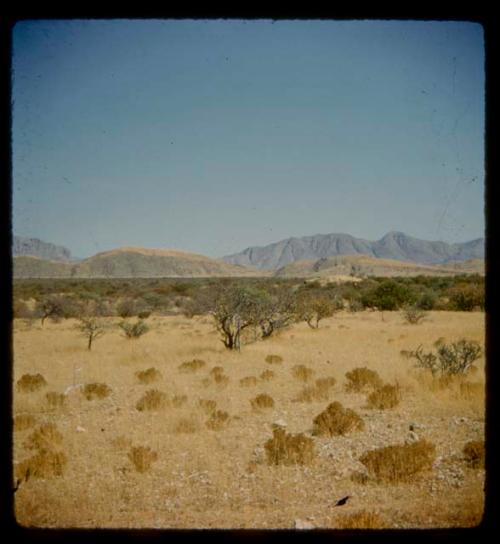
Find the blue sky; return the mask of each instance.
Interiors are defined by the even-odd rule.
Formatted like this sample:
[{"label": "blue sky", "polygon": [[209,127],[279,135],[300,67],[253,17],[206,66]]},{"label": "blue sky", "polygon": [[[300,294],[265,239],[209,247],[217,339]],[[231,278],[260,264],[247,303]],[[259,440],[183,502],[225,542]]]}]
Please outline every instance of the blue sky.
[{"label": "blue sky", "polygon": [[340,231],[374,241],[394,229],[422,239],[459,242],[484,236],[484,65],[483,30],[479,24],[464,22],[373,21],[165,20],[42,20],[18,22],[13,31],[13,233],[65,245],[79,258],[122,245],[175,248],[219,257],[255,245],[264,245],[288,237]]}]

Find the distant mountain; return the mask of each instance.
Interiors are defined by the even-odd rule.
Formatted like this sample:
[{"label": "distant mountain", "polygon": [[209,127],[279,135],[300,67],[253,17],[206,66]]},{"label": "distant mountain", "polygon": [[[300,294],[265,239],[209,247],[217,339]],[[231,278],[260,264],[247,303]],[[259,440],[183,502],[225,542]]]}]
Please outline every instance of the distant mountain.
[{"label": "distant mountain", "polygon": [[53,244],[34,238],[22,237],[13,235],[12,255],[15,257],[18,256],[30,256],[57,261],[67,261],[71,260],[71,254],[70,250],[63,246]]},{"label": "distant mountain", "polygon": [[484,239],[482,238],[463,243],[450,244],[439,241],[427,241],[414,238],[403,233],[394,231],[387,234],[378,241],[370,241],[354,237],[347,234],[321,234],[298,238],[292,237],[266,246],[250,247],[241,252],[223,257],[224,261],[231,264],[254,267],[260,270],[276,270],[296,261],[313,260],[337,256],[363,254],[371,257],[396,260],[422,264],[446,264],[474,259],[484,259]]},{"label": "distant mountain", "polygon": [[76,263],[52,261],[29,256],[13,257],[13,274],[15,278],[139,278],[162,277],[186,277],[249,276],[264,275],[254,270],[237,265],[229,264],[221,260],[190,253],[172,250],[152,249],[137,247],[125,247],[100,253]]}]

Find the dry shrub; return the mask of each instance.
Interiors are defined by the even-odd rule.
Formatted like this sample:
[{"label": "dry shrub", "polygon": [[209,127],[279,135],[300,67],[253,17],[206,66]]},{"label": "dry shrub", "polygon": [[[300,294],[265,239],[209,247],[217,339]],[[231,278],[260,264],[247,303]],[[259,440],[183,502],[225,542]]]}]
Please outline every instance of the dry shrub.
[{"label": "dry shrub", "polygon": [[275,374],[273,371],[269,370],[265,370],[260,374],[259,378],[264,381],[268,381],[272,380],[275,376]]},{"label": "dry shrub", "polygon": [[213,412],[209,419],[206,421],[206,425],[209,429],[217,431],[224,428],[228,425],[229,421],[229,414],[224,411],[218,410]]},{"label": "dry shrub", "polygon": [[30,428],[35,424],[36,420],[34,416],[30,414],[20,414],[15,416],[13,420],[13,426],[15,431],[22,431],[26,430]]},{"label": "dry shrub", "polygon": [[191,418],[180,418],[174,426],[174,432],[178,434],[188,434],[195,433],[198,429],[198,422]]},{"label": "dry shrub", "polygon": [[25,448],[30,449],[49,450],[62,443],[63,438],[57,427],[54,423],[44,423],[39,426],[27,439],[23,444]]},{"label": "dry shrub", "polygon": [[274,399],[270,395],[266,394],[261,394],[256,397],[250,401],[251,405],[254,410],[265,409],[274,407]]},{"label": "dry shrub", "polygon": [[360,457],[360,461],[367,468],[369,475],[377,481],[390,483],[409,482],[413,480],[414,476],[420,472],[431,469],[435,458],[435,445],[425,440],[421,440],[411,444],[397,445],[393,445],[369,451]]},{"label": "dry shrub", "polygon": [[177,395],[172,398],[172,403],[173,407],[180,407],[187,403],[187,396],[185,395]]},{"label": "dry shrub", "polygon": [[226,387],[229,382],[229,377],[223,374],[215,374],[213,378],[215,383],[219,386],[222,387]]},{"label": "dry shrub", "polygon": [[168,405],[168,399],[165,393],[155,389],[150,389],[142,396],[136,404],[136,409],[139,411],[151,411],[160,410],[164,408]]},{"label": "dry shrub", "polygon": [[310,380],[314,374],[314,370],[309,368],[304,365],[297,365],[292,368],[292,373],[296,379],[306,382]]},{"label": "dry shrub", "polygon": [[151,468],[152,463],[156,461],[159,455],[148,447],[139,446],[137,447],[133,447],[128,454],[129,459],[134,465],[137,471],[143,473],[147,471]]},{"label": "dry shrub", "polygon": [[378,513],[362,510],[351,514],[345,514],[338,516],[335,520],[335,528],[342,529],[381,529],[389,527],[387,523]]},{"label": "dry shrub", "polygon": [[399,404],[401,395],[400,394],[400,388],[396,385],[385,384],[371,393],[367,399],[367,404],[368,408],[383,410],[384,409],[389,409],[393,408]]},{"label": "dry shrub", "polygon": [[330,376],[316,379],[315,384],[317,388],[321,389],[325,389],[327,390],[335,386],[337,380],[333,377]]},{"label": "dry shrub", "polygon": [[39,373],[37,374],[24,374],[17,382],[17,387],[18,391],[23,392],[34,392],[47,385],[45,378]]},{"label": "dry shrub", "polygon": [[302,433],[293,435],[288,433],[282,428],[275,428],[273,431],[273,437],[264,444],[268,465],[275,465],[281,464],[288,465],[293,465],[297,464],[302,465],[310,464],[313,460],[315,455],[314,442],[312,438],[306,436]]},{"label": "dry shrub", "polygon": [[329,390],[315,386],[305,386],[300,392],[293,400],[295,402],[303,402],[310,403],[314,401],[320,402],[321,401],[327,401],[329,398]]},{"label": "dry shrub", "polygon": [[145,370],[136,372],[135,375],[138,379],[140,383],[145,384],[149,384],[156,381],[160,380],[162,376],[160,372],[156,368],[152,367]]},{"label": "dry shrub", "polygon": [[185,373],[190,373],[195,372],[200,369],[204,367],[206,364],[206,362],[200,359],[193,359],[193,360],[185,362],[178,366],[179,371]]},{"label": "dry shrub", "polygon": [[218,375],[222,375],[224,372],[224,368],[221,366],[215,366],[210,370],[209,374],[214,377]]},{"label": "dry shrub", "polygon": [[328,436],[343,435],[351,431],[364,429],[364,422],[358,414],[352,410],[344,408],[341,403],[336,401],[328,405],[326,409],[314,418],[313,423],[313,435],[321,436],[324,435]]},{"label": "dry shrub", "polygon": [[46,395],[46,399],[49,406],[55,408],[61,407],[64,405],[65,401],[66,398],[64,394],[55,392],[48,392]]},{"label": "dry shrub", "polygon": [[283,358],[279,355],[271,354],[267,356],[266,355],[265,361],[270,364],[279,364],[283,362]]},{"label": "dry shrub", "polygon": [[215,412],[217,406],[217,402],[214,400],[204,399],[200,399],[198,403],[200,407],[205,413],[209,415]]},{"label": "dry shrub", "polygon": [[240,385],[243,387],[248,387],[257,385],[258,381],[256,377],[254,376],[248,376],[241,379],[240,380]]},{"label": "dry shrub", "polygon": [[361,392],[368,388],[378,389],[384,384],[377,372],[366,367],[358,367],[347,373],[345,375],[348,380],[345,387],[346,391],[353,392]]},{"label": "dry shrub", "polygon": [[35,455],[23,461],[16,466],[15,472],[16,478],[22,481],[27,481],[30,477],[39,478],[48,478],[62,476],[67,462],[67,457],[62,451],[55,451],[48,449],[42,449]]},{"label": "dry shrub", "polygon": [[119,435],[111,440],[111,444],[116,450],[121,451],[125,450],[129,448],[130,448],[132,442],[131,439],[123,435]]},{"label": "dry shrub", "polygon": [[112,391],[110,387],[103,383],[91,383],[85,385],[82,390],[83,394],[87,400],[102,399],[108,397]]},{"label": "dry shrub", "polygon": [[485,456],[485,445],[484,441],[470,441],[465,444],[463,449],[463,453],[465,458],[466,463],[472,468],[484,468]]}]

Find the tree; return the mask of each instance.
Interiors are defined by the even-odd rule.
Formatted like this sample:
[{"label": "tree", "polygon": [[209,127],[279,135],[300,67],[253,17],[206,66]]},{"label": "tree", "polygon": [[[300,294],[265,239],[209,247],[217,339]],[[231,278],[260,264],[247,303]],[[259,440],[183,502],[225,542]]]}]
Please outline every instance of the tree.
[{"label": "tree", "polygon": [[281,290],[274,294],[270,294],[264,291],[260,292],[257,301],[256,299],[258,314],[257,318],[261,332],[262,338],[268,338],[276,331],[284,328],[290,325],[296,319],[297,307],[297,303],[296,298],[291,290]]},{"label": "tree", "polygon": [[319,328],[319,323],[322,319],[333,316],[333,315],[340,305],[340,301],[322,294],[309,292],[304,292],[299,298],[297,305],[297,314],[300,319],[305,321],[311,328],[315,329]]},{"label": "tree", "polygon": [[83,316],[79,318],[80,323],[77,327],[81,332],[88,340],[88,345],[87,343],[88,350],[91,350],[92,345],[93,341],[102,336],[105,332],[105,326],[102,320],[98,318],[91,316]]},{"label": "tree", "polygon": [[76,317],[81,313],[81,307],[76,302],[64,297],[56,295],[51,295],[46,297],[45,297],[38,301],[35,307],[35,314],[41,318],[41,325],[43,326],[45,319],[49,318],[55,321],[62,319],[60,318]]}]

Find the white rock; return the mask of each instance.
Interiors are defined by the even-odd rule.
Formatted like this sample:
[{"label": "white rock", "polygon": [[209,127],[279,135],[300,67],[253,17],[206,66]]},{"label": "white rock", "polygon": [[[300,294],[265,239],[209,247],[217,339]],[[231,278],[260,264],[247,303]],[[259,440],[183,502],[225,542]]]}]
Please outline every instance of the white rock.
[{"label": "white rock", "polygon": [[77,432],[86,432],[86,429],[85,428],[81,426],[77,426],[76,429]]},{"label": "white rock", "polygon": [[271,427],[274,428],[285,428],[287,427],[287,423],[282,419],[279,419],[274,422],[273,422]]}]

